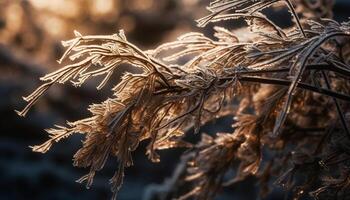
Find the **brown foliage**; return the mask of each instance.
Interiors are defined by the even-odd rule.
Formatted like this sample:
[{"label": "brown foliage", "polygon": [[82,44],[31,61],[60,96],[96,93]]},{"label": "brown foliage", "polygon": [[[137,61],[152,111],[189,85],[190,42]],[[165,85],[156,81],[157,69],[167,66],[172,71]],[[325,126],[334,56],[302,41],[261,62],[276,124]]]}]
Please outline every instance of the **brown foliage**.
[{"label": "brown foliage", "polygon": [[[45,153],[54,143],[75,133],[85,134],[83,146],[74,156],[74,165],[80,167],[90,167],[90,172],[77,181],[91,185],[96,172],[102,169],[108,157],[117,157],[119,165],[111,181],[114,198],[122,183],[125,169],[133,164],[132,154],[142,140],[148,140],[147,155],[154,162],[160,162],[158,150],[177,147],[191,148],[190,157],[183,179],[194,186],[178,198],[212,199],[221,187],[231,185],[251,176],[256,176],[260,181],[262,197],[268,193],[271,180],[291,191],[295,198],[301,197],[308,192],[316,198],[327,199],[335,197],[348,197],[349,186],[350,134],[349,130],[350,74],[349,59],[343,56],[349,50],[350,22],[339,23],[331,19],[313,20],[300,19],[290,0],[214,0],[207,9],[212,13],[198,21],[199,26],[218,21],[242,18],[246,20],[251,37],[242,41],[235,33],[220,27],[215,27],[215,41],[199,33],[188,33],[181,36],[176,41],[164,44],[153,50],[143,51],[127,41],[123,31],[113,35],[84,36],[75,31],[76,38],[62,43],[67,49],[59,63],[66,63],[64,67],[41,78],[44,83],[30,95],[24,98],[29,104],[19,115],[24,116],[30,108],[53,84],[71,82],[78,87],[88,79],[100,76],[104,78],[97,89],[101,89],[110,78],[117,67],[126,63],[139,69],[141,73],[125,73],[120,83],[113,88],[114,96],[101,103],[89,106],[91,117],[68,123],[66,127],[58,126],[48,130],[50,139],[42,145],[34,146],[33,151]],[[229,114],[235,116],[234,133],[218,133],[214,137],[203,134],[201,143],[191,144],[183,140],[184,135],[193,127],[196,134],[202,124]],[[292,28],[281,28],[260,11],[282,3],[289,9],[295,24]],[[230,169],[234,169],[238,172],[230,181],[224,182]],[[267,151],[270,156],[263,158],[263,151]],[[177,64],[184,59],[188,61],[183,64]],[[233,101],[240,103],[233,106]],[[302,11],[299,5],[297,12]]]}]

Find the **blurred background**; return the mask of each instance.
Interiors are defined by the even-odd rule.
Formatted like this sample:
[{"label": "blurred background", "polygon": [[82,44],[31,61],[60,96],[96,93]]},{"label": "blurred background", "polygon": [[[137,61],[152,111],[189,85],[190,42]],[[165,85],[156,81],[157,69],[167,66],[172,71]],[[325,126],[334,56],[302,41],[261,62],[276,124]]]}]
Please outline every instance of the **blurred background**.
[{"label": "blurred background", "polygon": [[[15,114],[14,110],[20,110],[26,105],[21,97],[29,94],[40,84],[39,77],[60,67],[56,61],[60,58],[64,51],[60,41],[74,37],[73,30],[77,30],[84,35],[97,34],[112,34],[123,28],[129,40],[144,50],[153,48],[164,42],[175,40],[177,36],[190,31],[201,31],[208,35],[212,32],[212,25],[202,29],[196,27],[195,20],[206,15],[205,7],[210,0],[26,0],[0,0],[0,200],[15,199],[110,199],[108,180],[113,174],[117,164],[111,161],[96,177],[92,188],[88,190],[82,185],[75,182],[78,178],[87,173],[88,169],[80,169],[72,167],[72,155],[80,148],[82,137],[78,135],[63,141],[56,145],[46,154],[33,153],[28,146],[39,144],[47,139],[45,129],[57,124],[63,125],[65,120],[72,121],[88,116],[86,109],[89,104],[101,102],[111,95],[110,88],[118,82],[118,76],[112,81],[100,92],[95,91],[96,83],[91,81],[81,88],[75,88],[71,86],[58,86],[51,89],[37,104],[29,113],[26,118],[21,118]],[[135,159],[135,166],[127,169],[124,184],[119,194],[119,199],[152,199],[152,195],[155,191],[165,189],[159,185],[169,176],[170,177],[179,159],[182,150],[169,150],[161,153],[162,163],[154,164],[147,160],[144,155],[144,148],[141,147],[134,155]],[[247,181],[238,187],[225,189],[217,198],[218,200],[231,199],[257,199],[252,181]],[[337,0],[334,9],[336,21],[345,21],[350,15],[350,0]],[[202,129],[206,132],[214,132],[225,127],[226,120],[219,120],[212,126],[207,126]],[[277,192],[268,199],[281,199]]]}]

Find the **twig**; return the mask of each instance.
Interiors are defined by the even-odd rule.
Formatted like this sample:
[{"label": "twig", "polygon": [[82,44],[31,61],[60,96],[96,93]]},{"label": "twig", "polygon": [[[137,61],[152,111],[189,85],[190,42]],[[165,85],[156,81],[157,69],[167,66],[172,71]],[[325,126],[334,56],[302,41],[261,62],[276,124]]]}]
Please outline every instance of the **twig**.
[{"label": "twig", "polygon": [[[348,127],[347,124],[344,114],[338,101],[337,98],[333,97],[332,98],[336,106],[337,112],[340,119],[345,132],[346,132],[348,138],[350,139],[350,132]],[[329,78],[326,73],[322,70],[321,72],[326,84],[327,89],[331,89],[330,79]]]},{"label": "twig", "polygon": [[[321,94],[337,98],[345,101],[350,102],[350,96],[345,94],[343,94],[326,89],[322,88],[315,87],[311,85],[303,83],[299,83],[297,87],[300,88],[315,92]],[[271,78],[266,78],[250,76],[240,76],[242,77],[238,77],[240,81],[252,82],[264,84],[268,84],[285,86],[289,86],[291,85],[291,81],[287,80]],[[224,80],[232,80],[232,77],[228,78],[221,79]]]}]

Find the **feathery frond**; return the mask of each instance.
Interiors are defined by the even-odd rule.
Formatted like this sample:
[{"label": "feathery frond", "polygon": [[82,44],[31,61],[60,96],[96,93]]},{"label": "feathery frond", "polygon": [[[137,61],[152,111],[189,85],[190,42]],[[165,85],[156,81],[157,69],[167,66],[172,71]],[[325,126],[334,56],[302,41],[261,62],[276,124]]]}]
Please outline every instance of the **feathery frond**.
[{"label": "feathery frond", "polygon": [[[81,86],[86,80],[99,76],[104,77],[96,89],[101,89],[112,76],[118,66],[125,64],[138,68],[140,73],[127,72],[113,89],[113,96],[103,102],[89,106],[90,117],[47,130],[51,139],[41,145],[32,147],[34,151],[45,153],[49,150],[52,144],[75,133],[85,134],[83,145],[74,156],[74,166],[89,168],[89,173],[77,181],[87,183],[87,187],[91,186],[95,174],[102,169],[109,157],[116,157],[119,164],[114,175],[110,180],[114,200],[122,184],[126,168],[133,165],[132,154],[138,147],[141,141],[148,141],[146,153],[151,161],[159,163],[160,159],[157,150],[179,147],[192,149],[187,160],[184,180],[194,186],[177,198],[213,199],[221,187],[234,184],[250,176],[258,176],[261,184],[267,187],[272,175],[280,177],[275,182],[294,192],[296,198],[315,188],[316,183],[325,172],[326,166],[333,165],[335,173],[344,172],[349,165],[349,141],[350,64],[343,57],[343,49],[339,47],[341,43],[348,43],[350,35],[350,22],[340,23],[330,19],[324,19],[317,21],[300,19],[290,0],[214,0],[207,9],[212,13],[198,21],[200,27],[216,21],[244,18],[253,37],[244,42],[233,32],[221,27],[215,27],[215,41],[200,33],[188,33],[181,36],[175,41],[163,44],[153,50],[143,51],[127,41],[123,31],[113,35],[99,36],[84,36],[75,31],[76,38],[62,43],[67,49],[58,63],[66,63],[64,67],[41,78],[44,83],[30,95],[24,98],[29,104],[18,114],[24,116],[43,94],[54,84],[71,82],[75,86]],[[182,139],[193,127],[194,133],[199,133],[202,125],[216,118],[228,115],[235,115],[234,131],[230,133],[219,133],[214,136],[202,134],[202,141],[197,144],[192,144]],[[279,2],[285,3],[297,24],[288,29],[281,28],[260,12]],[[319,198],[327,189],[343,191],[349,188],[348,179],[329,179],[311,195]],[[303,171],[307,174],[308,180],[298,185],[292,179]],[[334,160],[327,157],[334,148],[339,153],[334,156],[339,160]],[[237,174],[227,181],[227,173],[233,168]],[[269,152],[270,158],[263,158],[263,151]],[[183,64],[178,64],[183,57],[187,61]],[[319,78],[320,72],[324,78]]]}]

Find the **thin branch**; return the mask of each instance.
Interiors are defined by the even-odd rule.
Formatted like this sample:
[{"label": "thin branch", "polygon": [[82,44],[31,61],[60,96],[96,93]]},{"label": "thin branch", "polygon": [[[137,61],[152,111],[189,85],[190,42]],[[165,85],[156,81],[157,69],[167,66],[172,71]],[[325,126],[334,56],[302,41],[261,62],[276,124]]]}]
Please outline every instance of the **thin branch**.
[{"label": "thin branch", "polygon": [[[306,70],[326,70],[335,72],[340,74],[344,76],[350,76],[350,70],[337,65],[329,64],[324,64],[320,63],[322,64],[311,64],[306,66]],[[251,70],[238,71],[234,72],[238,75],[254,74],[269,73],[282,73],[289,72],[290,68],[288,67],[279,67],[281,68],[269,69]]]},{"label": "thin branch", "polygon": [[[335,97],[332,97],[333,100],[336,106],[337,111],[343,127],[345,132],[346,132],[348,138],[350,139],[350,132],[348,127],[347,124],[344,114],[338,101]],[[329,78],[325,72],[323,71],[321,71],[323,77],[325,81],[327,89],[331,89],[330,79]]]},{"label": "thin branch", "polygon": [[[303,89],[304,89],[321,94],[343,100],[349,102],[350,102],[350,96],[345,94],[343,94],[336,92],[327,89],[315,87],[311,85],[303,83],[299,83],[297,87]],[[251,82],[259,83],[263,84],[267,84],[285,86],[289,86],[291,85],[291,81],[287,80],[271,78],[266,78],[251,76],[240,76],[242,77],[238,77],[240,81]],[[234,78],[232,77],[228,77],[221,79],[222,80],[231,80]]]},{"label": "thin branch", "polygon": [[289,9],[294,17],[296,21],[298,27],[304,37],[306,38],[306,35],[302,26],[300,22],[300,20],[291,2],[289,1],[291,0],[285,0],[286,3],[289,8]]}]

